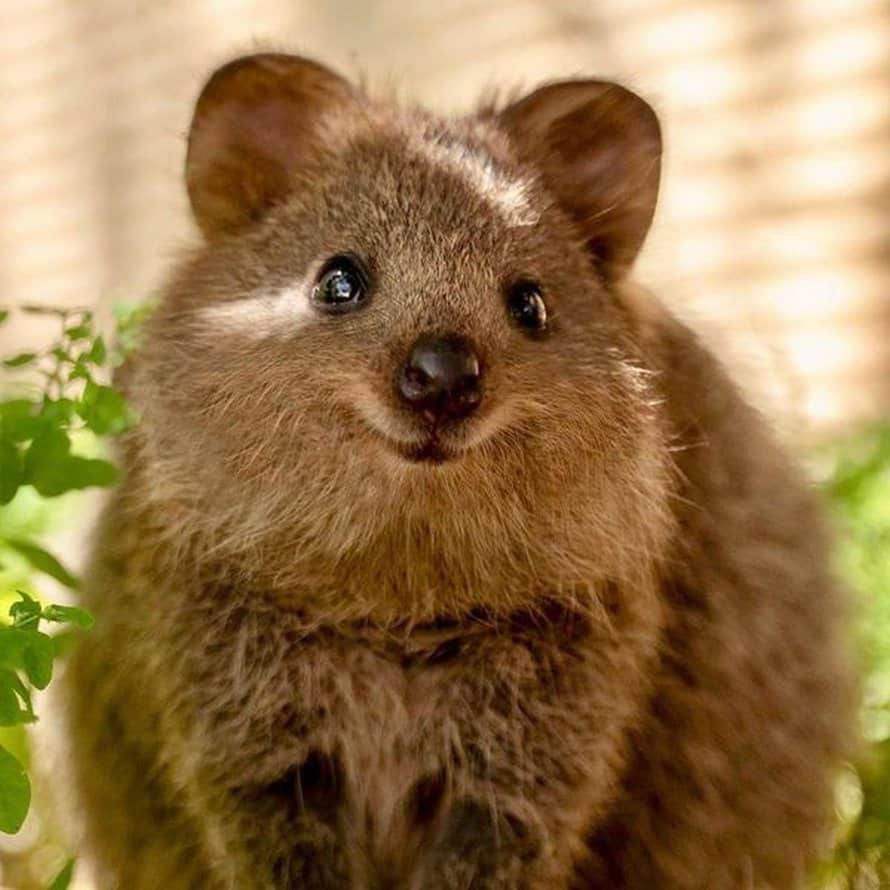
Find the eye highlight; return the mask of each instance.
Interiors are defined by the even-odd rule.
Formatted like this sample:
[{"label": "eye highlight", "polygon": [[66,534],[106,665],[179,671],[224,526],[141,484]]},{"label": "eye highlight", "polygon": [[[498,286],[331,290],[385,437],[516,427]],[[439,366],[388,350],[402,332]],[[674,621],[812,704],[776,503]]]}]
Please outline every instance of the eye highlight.
[{"label": "eye highlight", "polygon": [[510,318],[518,327],[533,333],[541,333],[546,330],[548,318],[547,307],[542,295],[540,285],[533,281],[523,280],[513,285],[507,292],[507,307]]},{"label": "eye highlight", "polygon": [[357,259],[348,255],[339,255],[328,260],[322,268],[312,294],[313,302],[324,311],[334,313],[346,312],[356,308],[367,300],[369,287],[367,274]]}]

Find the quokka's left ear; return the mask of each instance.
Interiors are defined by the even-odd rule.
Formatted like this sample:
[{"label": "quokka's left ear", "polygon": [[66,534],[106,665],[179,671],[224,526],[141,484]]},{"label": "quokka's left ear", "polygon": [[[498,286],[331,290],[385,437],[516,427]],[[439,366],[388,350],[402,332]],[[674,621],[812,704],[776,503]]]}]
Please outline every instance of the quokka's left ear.
[{"label": "quokka's left ear", "polygon": [[216,71],[205,85],[196,104],[188,140],[186,182],[195,219],[207,238],[238,231],[261,217],[291,191],[314,162],[330,149],[331,132],[320,124],[327,116],[355,108],[361,101],[360,92],[335,72],[311,60],[289,55],[265,53],[236,59]]},{"label": "quokka's left ear", "polygon": [[501,111],[500,120],[521,158],[535,166],[562,209],[574,220],[606,278],[613,281],[625,275],[641,248],[654,215],[659,186],[662,145],[659,122],[652,108],[634,93],[614,83],[591,80],[552,82]]}]

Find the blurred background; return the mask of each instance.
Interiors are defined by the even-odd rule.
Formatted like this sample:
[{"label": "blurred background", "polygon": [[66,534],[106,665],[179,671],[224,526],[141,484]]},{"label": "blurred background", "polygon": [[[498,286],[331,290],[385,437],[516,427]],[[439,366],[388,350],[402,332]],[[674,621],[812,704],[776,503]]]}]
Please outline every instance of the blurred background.
[{"label": "blurred background", "polygon": [[[178,249],[195,239],[181,176],[191,106],[210,69],[235,55],[267,47],[308,54],[370,84],[445,111],[465,111],[488,86],[533,86],[549,78],[587,74],[621,80],[648,99],[660,113],[667,142],[663,194],[653,232],[638,265],[638,278],[702,331],[771,418],[809,461],[830,499],[844,534],[843,569],[862,597],[862,649],[867,662],[869,706],[881,711],[890,694],[890,446],[884,422],[890,414],[890,0],[417,0],[413,3],[294,0],[3,0],[0,17],[0,305],[33,303],[94,308],[107,318],[115,301],[137,302],[153,293]],[[36,887],[49,865],[33,858],[36,827],[7,852],[2,887]],[[0,330],[0,357],[50,335],[38,320],[26,316]],[[847,809],[855,815],[875,802],[859,777],[849,786]],[[68,557],[76,566],[81,549],[69,534]],[[6,519],[25,523],[20,505]],[[890,826],[889,789],[884,804]]]}]

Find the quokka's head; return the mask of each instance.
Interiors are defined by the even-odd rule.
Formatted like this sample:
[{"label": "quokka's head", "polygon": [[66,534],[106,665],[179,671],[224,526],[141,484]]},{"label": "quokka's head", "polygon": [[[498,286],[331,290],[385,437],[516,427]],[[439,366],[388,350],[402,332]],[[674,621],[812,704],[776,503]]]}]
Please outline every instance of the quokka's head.
[{"label": "quokka's head", "polygon": [[342,560],[384,538],[402,540],[394,549],[455,550],[469,560],[482,545],[515,562],[541,567],[539,547],[568,554],[572,529],[581,528],[589,555],[624,549],[637,560],[647,541],[634,530],[660,511],[664,492],[658,412],[652,381],[637,347],[621,284],[644,240],[656,203],[661,143],[656,115],[639,97],[612,83],[584,79],[550,84],[511,104],[448,120],[373,99],[333,72],[303,58],[266,53],[236,60],[213,74],[198,100],[188,141],[186,175],[189,198],[205,242],[177,274],[161,303],[136,366],[132,396],[143,413],[142,446],[151,491],[225,528],[229,543],[257,547],[274,539],[276,560],[327,553]]}]

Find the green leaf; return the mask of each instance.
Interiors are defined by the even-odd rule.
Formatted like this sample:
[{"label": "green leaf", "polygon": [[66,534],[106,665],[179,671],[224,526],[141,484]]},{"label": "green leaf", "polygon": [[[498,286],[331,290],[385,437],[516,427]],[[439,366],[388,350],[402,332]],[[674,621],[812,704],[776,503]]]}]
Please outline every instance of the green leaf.
[{"label": "green leaf", "polygon": [[8,368],[16,368],[25,366],[34,362],[38,357],[36,353],[28,352],[24,352],[3,361],[3,365]]},{"label": "green leaf", "polygon": [[88,381],[92,381],[92,376],[87,363],[82,356],[75,361],[74,366],[69,376],[69,380],[83,379]]},{"label": "green leaf", "polygon": [[0,324],[2,324],[8,319],[9,315],[9,311],[7,310],[0,309]]},{"label": "green leaf", "polygon": [[[3,668],[0,672],[0,721],[0,725],[8,727],[34,722],[36,718],[33,713],[31,692],[20,678],[16,672]],[[19,698],[24,706],[24,710],[19,707]]]},{"label": "green leaf", "polygon": [[47,607],[43,610],[42,616],[44,620],[59,623],[69,623],[74,625],[79,628],[88,629],[92,627],[94,623],[94,619],[90,613],[83,609],[75,607],[54,604]]},{"label": "green leaf", "polygon": [[78,489],[90,487],[109,487],[115,485],[120,477],[117,467],[111,462],[101,459],[86,459],[78,457],[72,457],[69,467],[72,481]]},{"label": "green leaf", "polygon": [[33,485],[40,494],[48,497],[58,495],[70,489],[67,470],[70,448],[70,439],[65,432],[57,428],[47,427],[34,438],[26,453],[24,463],[25,481]]},{"label": "green leaf", "polygon": [[19,700],[16,694],[12,680],[17,679],[15,674],[11,671],[1,670],[0,675],[0,725],[5,727],[17,725],[21,722]]},{"label": "green leaf", "polygon": [[4,538],[4,542],[28,561],[32,567],[48,575],[68,587],[75,590],[80,588],[80,582],[74,575],[63,566],[59,560],[46,550],[30,542],[24,540]]},{"label": "green leaf", "polygon": [[65,330],[65,335],[72,340],[79,340],[88,339],[92,334],[92,330],[89,324],[79,324]]},{"label": "green leaf", "polygon": [[44,397],[41,406],[40,416],[43,421],[60,426],[67,426],[75,412],[77,406],[76,402],[71,399],[65,398],[53,399],[48,397]]},{"label": "green leaf", "polygon": [[41,616],[42,608],[39,602],[23,591],[17,591],[20,598],[9,607],[9,614],[13,621],[13,627],[23,628],[25,629],[32,628],[36,629],[39,623]]},{"label": "green leaf", "polygon": [[7,668],[12,671],[24,670],[24,653],[29,643],[29,631],[7,626],[0,626],[0,669]]},{"label": "green leaf", "polygon": [[15,496],[19,487],[23,484],[24,475],[21,457],[16,446],[13,442],[3,438],[0,442],[0,506],[9,503]]},{"label": "green leaf", "polygon": [[9,671],[10,676],[9,683],[20,698],[24,706],[24,710],[19,712],[19,722],[24,723],[35,722],[36,718],[33,711],[31,693],[29,689],[16,673]]},{"label": "green leaf", "polygon": [[53,497],[69,491],[94,486],[106,487],[115,484],[118,478],[118,471],[114,465],[104,460],[83,458],[70,454],[71,440],[65,432],[57,428],[50,427],[43,430],[34,438],[25,455],[24,472],[25,483],[31,484],[43,497]]},{"label": "green leaf", "polygon": [[101,335],[96,337],[89,351],[86,356],[87,360],[95,364],[101,365],[105,362],[107,355],[107,350],[103,339]]},{"label": "green leaf", "polygon": [[53,669],[53,662],[55,651],[51,637],[38,631],[32,631],[30,642],[24,653],[24,666],[29,680],[37,689],[44,690],[52,679]]},{"label": "green leaf", "polygon": [[129,424],[129,412],[127,404],[122,395],[110,387],[89,381],[86,386],[78,412],[90,429],[100,435],[114,435],[124,431]]},{"label": "green leaf", "polygon": [[48,890],[68,890],[70,884],[72,879],[75,865],[75,860],[71,859],[66,864],[50,885]]},{"label": "green leaf", "polygon": [[27,815],[31,800],[31,788],[27,775],[18,760],[4,748],[0,747],[0,831],[10,834],[18,833]]},{"label": "green leaf", "polygon": [[0,433],[2,437],[10,441],[17,442],[25,441],[33,438],[41,428],[42,422],[38,414],[37,406],[33,402],[23,399],[14,399],[0,402]]},{"label": "green leaf", "polygon": [[64,318],[68,316],[70,310],[60,308],[34,304],[28,304],[18,307],[27,314],[38,315],[49,315]]}]

